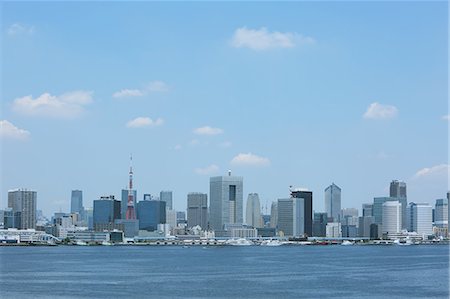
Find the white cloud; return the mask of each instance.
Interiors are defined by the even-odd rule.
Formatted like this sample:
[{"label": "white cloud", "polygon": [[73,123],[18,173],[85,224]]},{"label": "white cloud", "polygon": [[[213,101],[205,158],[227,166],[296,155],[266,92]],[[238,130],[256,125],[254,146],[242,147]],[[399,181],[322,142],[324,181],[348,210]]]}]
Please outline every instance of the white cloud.
[{"label": "white cloud", "polygon": [[18,128],[7,120],[0,120],[0,137],[22,140],[26,139],[30,136],[30,132],[26,130]]},{"label": "white cloud", "polygon": [[448,175],[450,170],[450,165],[446,164],[441,164],[435,166],[423,168],[416,172],[414,176],[416,179],[429,177],[436,176]]},{"label": "white cloud", "polygon": [[150,127],[159,126],[163,124],[164,122],[162,118],[159,118],[155,120],[150,119],[152,118],[146,117],[138,117],[134,119],[129,121],[126,125],[129,128],[133,128]]},{"label": "white cloud", "polygon": [[31,26],[19,23],[15,23],[11,25],[10,25],[7,30],[7,34],[11,36],[14,36],[22,34],[26,34],[30,35],[34,33],[35,30],[33,26]]},{"label": "white cloud", "polygon": [[370,104],[363,116],[366,119],[387,119],[396,117],[398,113],[398,109],[394,106],[390,105],[385,105],[375,102],[371,104]]},{"label": "white cloud", "polygon": [[203,168],[198,168],[194,169],[194,171],[196,174],[203,175],[210,175],[218,172],[219,171],[219,167],[217,165],[213,164]]},{"label": "white cloud", "polygon": [[49,93],[45,93],[34,99],[31,95],[15,99],[13,102],[12,108],[15,112],[26,115],[39,116],[46,116],[60,118],[72,118],[81,114],[84,110],[84,106],[92,102],[92,92],[88,91],[72,91],[58,96],[54,96]]},{"label": "white cloud", "polygon": [[241,27],[236,30],[232,38],[231,45],[236,48],[249,48],[253,50],[265,50],[275,48],[291,48],[297,45],[306,44],[312,44],[316,42],[313,38],[309,37],[302,36],[301,34],[288,32],[283,33],[275,31],[270,33],[266,28],[263,27],[259,29],[249,29],[245,27]]},{"label": "white cloud", "polygon": [[198,135],[215,135],[222,134],[223,132],[223,130],[219,128],[214,128],[209,126],[205,126],[203,127],[195,128],[193,132]]},{"label": "white cloud", "polygon": [[119,91],[114,93],[113,96],[114,98],[129,97],[134,97],[143,96],[144,94],[141,90],[135,89],[123,89]]},{"label": "white cloud", "polygon": [[161,81],[153,81],[149,83],[144,87],[140,89],[123,89],[112,94],[114,95],[111,95],[115,98],[136,97],[140,97],[150,94],[148,93],[161,92],[165,92],[169,91],[169,87],[165,82]]},{"label": "white cloud", "polygon": [[449,121],[450,119],[450,115],[449,114],[447,115],[442,116],[442,120]]},{"label": "white cloud", "polygon": [[270,165],[270,160],[267,158],[258,156],[251,153],[240,153],[231,160],[231,164],[235,165],[239,165],[260,166],[266,166]]}]

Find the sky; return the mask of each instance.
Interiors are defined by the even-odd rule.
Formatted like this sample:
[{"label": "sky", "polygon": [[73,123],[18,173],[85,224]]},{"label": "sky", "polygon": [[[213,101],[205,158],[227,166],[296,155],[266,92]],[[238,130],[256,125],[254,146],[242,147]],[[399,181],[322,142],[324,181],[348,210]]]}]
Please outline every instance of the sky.
[{"label": "sky", "polygon": [[434,203],[437,198],[444,198],[448,188],[448,8],[446,2],[282,2],[217,2],[115,2],[103,3],[69,2],[1,2],[1,103],[0,110],[1,168],[0,208],[6,207],[8,190],[18,188],[37,189],[37,205],[48,217],[57,211],[69,211],[71,190],[83,189],[84,207],[92,207],[92,201],[103,195],[119,195],[128,182],[129,156],[133,155],[134,184],[140,201],[145,193],[159,195],[160,190],[173,190],[175,210],[186,210],[187,192],[209,192],[209,177],[231,172],[244,178],[244,201],[249,193],[258,192],[265,213],[271,202],[289,196],[289,185],[313,190],[313,210],[324,211],[324,189],[333,182],[342,188],[342,206],[359,208],[379,196],[388,196],[390,180],[404,180],[408,187],[408,201]]}]

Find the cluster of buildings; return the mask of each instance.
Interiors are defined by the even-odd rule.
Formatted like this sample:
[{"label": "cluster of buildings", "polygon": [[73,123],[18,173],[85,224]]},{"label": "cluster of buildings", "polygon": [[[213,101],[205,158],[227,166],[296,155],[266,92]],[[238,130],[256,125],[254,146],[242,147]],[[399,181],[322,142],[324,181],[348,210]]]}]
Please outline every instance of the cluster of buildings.
[{"label": "cluster of buildings", "polygon": [[316,238],[331,239],[353,238],[367,239],[397,239],[406,237],[420,239],[439,238],[448,238],[449,192],[445,198],[437,199],[435,204],[408,202],[406,183],[395,180],[390,183],[390,193],[388,197],[375,197],[371,203],[362,204],[362,214],[355,208],[341,208],[341,188],[333,183],[324,190],[325,212],[315,212],[313,208],[313,192],[305,189],[290,188],[288,196],[272,202],[270,214],[262,211],[258,193],[249,193],[244,206],[243,178],[229,174],[210,178],[209,201],[207,193],[195,192],[187,194],[187,211],[176,211],[173,207],[173,191],[161,191],[159,197],[144,193],[142,200],[137,201],[137,190],[133,189],[131,166],[129,188],[122,190],[120,199],[116,199],[113,195],[101,197],[93,201],[93,208],[83,208],[83,190],[72,190],[70,213],[56,212],[50,221],[43,221],[36,209],[37,191],[22,189],[8,191],[8,208],[0,211],[0,242],[13,238],[14,232],[34,231],[44,239],[52,236],[60,240],[94,242],[120,242],[128,238],[140,241],[173,238],[266,238],[276,237],[294,239]]}]

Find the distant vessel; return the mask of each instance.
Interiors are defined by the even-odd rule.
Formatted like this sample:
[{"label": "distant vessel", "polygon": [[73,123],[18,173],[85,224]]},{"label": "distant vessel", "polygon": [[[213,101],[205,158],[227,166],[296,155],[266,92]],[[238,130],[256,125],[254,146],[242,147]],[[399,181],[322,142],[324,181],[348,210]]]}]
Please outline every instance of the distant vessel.
[{"label": "distant vessel", "polygon": [[344,240],[341,244],[341,245],[346,246],[353,245],[354,243],[350,241],[346,240]]},{"label": "distant vessel", "polygon": [[284,244],[278,240],[265,240],[263,241],[262,241],[260,245],[263,246],[280,246]]},{"label": "distant vessel", "polygon": [[236,239],[230,239],[225,242],[226,245],[239,246],[248,246],[253,245],[255,244],[251,241],[244,238],[240,238]]},{"label": "distant vessel", "polygon": [[88,244],[86,242],[82,241],[78,241],[77,240],[76,245],[81,246],[87,246]]},{"label": "distant vessel", "polygon": [[395,241],[394,239],[394,244],[404,246],[411,245],[413,244],[410,239],[396,239]]}]

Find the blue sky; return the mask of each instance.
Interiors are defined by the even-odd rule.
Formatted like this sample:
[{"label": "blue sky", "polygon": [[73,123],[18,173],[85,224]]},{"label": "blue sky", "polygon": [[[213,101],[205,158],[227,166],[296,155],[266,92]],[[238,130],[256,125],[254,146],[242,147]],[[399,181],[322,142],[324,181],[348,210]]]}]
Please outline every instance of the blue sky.
[{"label": "blue sky", "polygon": [[421,3],[357,2],[327,3],[236,3],[173,2],[93,3],[24,3],[2,2],[1,30],[1,137],[2,153],[0,208],[6,206],[7,190],[15,188],[37,189],[39,207],[48,215],[58,210],[69,211],[71,189],[83,189],[85,207],[101,195],[120,194],[120,189],[127,185],[129,154],[133,153],[136,186],[140,200],[144,193],[158,194],[162,190],[173,190],[175,209],[185,210],[187,192],[209,192],[209,176],[226,174],[228,169],[244,177],[244,194],[258,192],[263,204],[287,196],[289,185],[308,188],[314,192],[314,210],[324,209],[324,188],[333,182],[342,187],[342,207],[359,207],[375,197],[387,195],[389,182],[394,179],[407,181],[409,201],[434,203],[435,199],[444,197],[448,189],[448,164],[447,43],[448,11],[446,2]]}]

